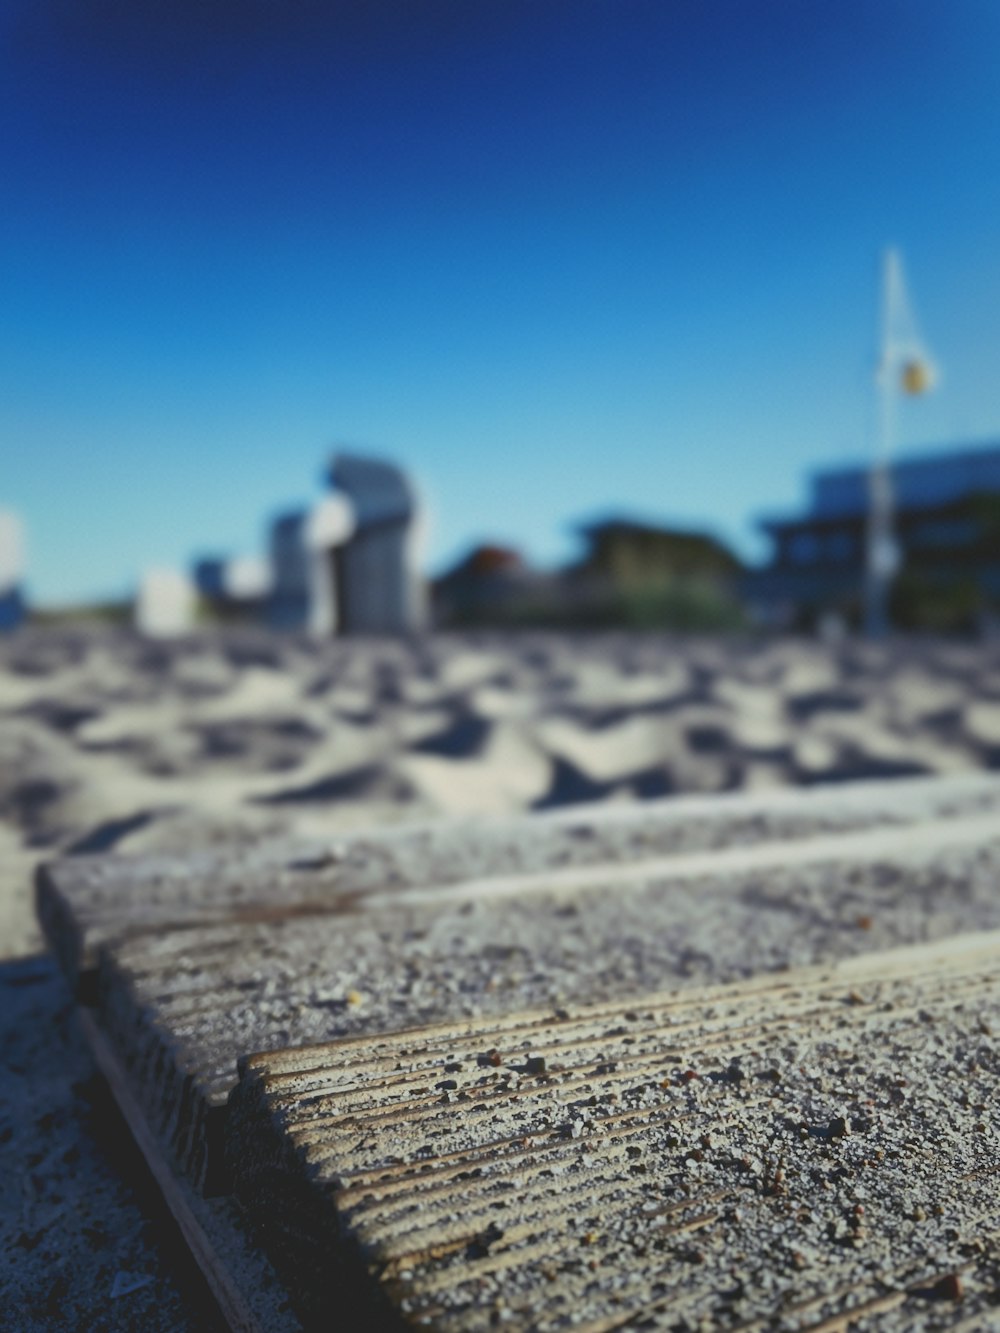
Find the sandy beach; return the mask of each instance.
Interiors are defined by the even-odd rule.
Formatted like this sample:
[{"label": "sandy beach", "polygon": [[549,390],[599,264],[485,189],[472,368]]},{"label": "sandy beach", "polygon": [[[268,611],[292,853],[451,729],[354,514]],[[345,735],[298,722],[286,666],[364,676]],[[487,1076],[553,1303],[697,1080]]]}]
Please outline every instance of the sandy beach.
[{"label": "sandy beach", "polygon": [[962,773],[1000,767],[1000,646],[937,642],[826,646],[806,640],[682,640],[656,636],[444,636],[411,643],[357,640],[318,645],[242,632],[170,642],[145,642],[126,633],[84,629],[25,633],[0,644],[0,927],[4,1067],[0,1136],[7,1196],[0,1218],[0,1285],[11,1305],[5,1328],[214,1328],[211,1307],[143,1173],[74,1027],[72,999],[43,950],[32,906],[32,873],[41,860],[98,853],[120,856],[258,847],[277,837],[327,838],[368,826],[436,818],[480,819],[589,802],[624,803],[681,795]]},{"label": "sandy beach", "polygon": [[831,649],[806,641],[673,640],[657,637],[595,636],[442,637],[421,642],[347,641],[321,646],[246,634],[154,644],[125,635],[81,632],[27,635],[0,646],[0,833],[5,871],[0,933],[9,956],[38,944],[27,895],[31,865],[41,857],[106,852],[130,854],[330,831],[376,822],[515,812],[578,803],[972,770],[1000,765],[1000,648],[956,644],[850,645]]}]

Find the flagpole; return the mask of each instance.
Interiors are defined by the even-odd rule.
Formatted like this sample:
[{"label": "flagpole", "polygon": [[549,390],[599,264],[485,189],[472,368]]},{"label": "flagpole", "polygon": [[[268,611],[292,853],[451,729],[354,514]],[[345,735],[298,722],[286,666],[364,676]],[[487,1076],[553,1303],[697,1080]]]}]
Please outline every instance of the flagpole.
[{"label": "flagpole", "polygon": [[895,308],[900,281],[899,256],[891,247],[883,255],[878,337],[879,353],[876,381],[877,419],[872,464],[869,475],[869,496],[866,553],[865,606],[865,630],[870,638],[883,638],[888,628],[888,605],[890,584],[896,565],[894,534],[894,501],[891,470],[891,458],[895,419],[896,360],[897,352],[893,342]]}]

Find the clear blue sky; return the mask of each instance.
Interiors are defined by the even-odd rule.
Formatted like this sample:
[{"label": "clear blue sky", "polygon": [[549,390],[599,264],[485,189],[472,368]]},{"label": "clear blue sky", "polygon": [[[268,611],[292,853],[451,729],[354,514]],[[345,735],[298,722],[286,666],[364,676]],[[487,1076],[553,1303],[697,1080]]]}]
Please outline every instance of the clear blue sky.
[{"label": "clear blue sky", "polygon": [[924,332],[946,375],[940,391],[906,410],[902,438],[910,446],[1000,438],[1000,5],[984,0],[393,0],[0,0],[0,506],[18,509],[28,528],[31,594],[49,603],[122,593],[147,563],[183,564],[200,550],[257,550],[273,510],[317,495],[322,461],[337,443],[399,459],[417,475],[434,509],[428,564],[436,570],[479,537],[512,542],[543,564],[570,553],[573,521],[611,509],[713,530],[753,555],[755,516],[799,504],[812,465],[857,459],[868,446],[878,250],[900,244]]}]

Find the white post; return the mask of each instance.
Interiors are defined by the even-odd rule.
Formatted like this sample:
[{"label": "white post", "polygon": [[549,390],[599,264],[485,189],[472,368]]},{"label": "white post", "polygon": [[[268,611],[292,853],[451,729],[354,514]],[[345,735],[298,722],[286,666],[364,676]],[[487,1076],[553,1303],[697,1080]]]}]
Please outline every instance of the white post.
[{"label": "white post", "polygon": [[898,350],[894,341],[894,323],[900,283],[900,265],[897,251],[890,249],[883,255],[881,300],[879,319],[879,358],[876,380],[878,410],[873,462],[869,476],[869,502],[867,534],[865,597],[865,629],[870,638],[884,637],[888,627],[888,600],[891,581],[898,565],[893,518],[894,502],[891,471],[891,458],[895,419]]}]

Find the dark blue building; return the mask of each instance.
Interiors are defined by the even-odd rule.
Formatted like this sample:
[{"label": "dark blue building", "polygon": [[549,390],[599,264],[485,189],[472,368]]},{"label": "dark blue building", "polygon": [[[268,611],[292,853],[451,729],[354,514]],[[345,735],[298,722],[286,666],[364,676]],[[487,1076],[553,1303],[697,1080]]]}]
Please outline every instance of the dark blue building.
[{"label": "dark blue building", "polygon": [[[890,467],[895,509],[895,535],[900,561],[890,600],[891,618],[898,628],[934,630],[972,629],[985,618],[1000,613],[1000,445],[919,455],[901,459]],[[811,503],[804,516],[764,519],[761,525],[774,544],[769,564],[747,578],[745,597],[764,622],[794,628],[812,628],[826,613],[836,613],[851,625],[860,621],[865,579],[869,472],[858,466],[820,472],[812,478]]]}]

